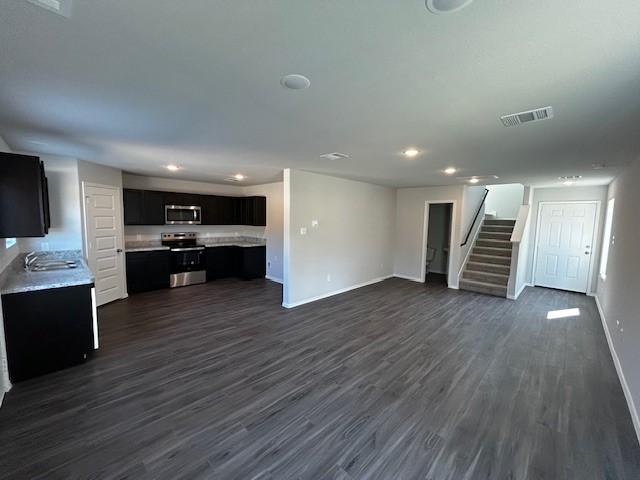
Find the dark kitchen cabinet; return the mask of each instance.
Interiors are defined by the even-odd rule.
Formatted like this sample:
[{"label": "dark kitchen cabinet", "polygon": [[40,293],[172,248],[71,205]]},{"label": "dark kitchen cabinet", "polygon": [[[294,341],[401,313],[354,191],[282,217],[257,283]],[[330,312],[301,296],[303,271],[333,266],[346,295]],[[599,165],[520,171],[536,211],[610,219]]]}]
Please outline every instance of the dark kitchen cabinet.
[{"label": "dark kitchen cabinet", "polygon": [[212,280],[233,277],[238,277],[244,279],[264,278],[266,274],[266,246],[249,247],[227,246],[221,246],[219,247],[208,247],[206,250],[206,260],[207,280]]},{"label": "dark kitchen cabinet", "polygon": [[152,191],[144,191],[143,196],[143,204],[142,221],[144,225],[165,225],[165,196],[164,192]]},{"label": "dark kitchen cabinet", "polygon": [[123,193],[124,207],[124,225],[165,225],[165,205],[192,206],[200,206],[202,210],[202,217],[201,221],[203,225],[243,225],[266,226],[266,197],[257,196],[249,197],[236,197],[192,194],[186,193],[150,191],[131,189],[124,189]]},{"label": "dark kitchen cabinet", "polygon": [[240,278],[248,280],[258,278],[264,278],[266,274],[266,246],[256,246],[254,247],[239,247],[238,260],[238,275]]},{"label": "dark kitchen cabinet", "polygon": [[238,269],[238,247],[232,246],[222,246],[218,247],[206,247],[206,264],[207,280],[212,280],[236,276]]},{"label": "dark kitchen cabinet", "polygon": [[125,225],[165,225],[165,196],[164,192],[124,189],[123,193],[124,209],[124,221]]},{"label": "dark kitchen cabinet", "polygon": [[245,200],[247,202],[245,221],[244,225],[262,226],[266,226],[266,197],[256,196],[251,197],[246,197]]},{"label": "dark kitchen cabinet", "polygon": [[91,291],[93,284],[2,295],[2,303],[9,375],[12,382],[17,382],[58,370],[83,362],[94,348],[93,341],[93,308]]},{"label": "dark kitchen cabinet", "polygon": [[0,153],[0,238],[21,237],[42,237],[46,235],[50,226],[48,191],[48,185],[43,164],[38,157],[5,153]]},{"label": "dark kitchen cabinet", "polygon": [[124,225],[143,225],[144,193],[142,190],[138,190],[124,189],[123,192],[124,216]]},{"label": "dark kitchen cabinet", "polygon": [[155,290],[169,287],[170,273],[170,252],[167,249],[158,251],[126,252],[126,263],[127,285],[128,293],[134,293]]}]

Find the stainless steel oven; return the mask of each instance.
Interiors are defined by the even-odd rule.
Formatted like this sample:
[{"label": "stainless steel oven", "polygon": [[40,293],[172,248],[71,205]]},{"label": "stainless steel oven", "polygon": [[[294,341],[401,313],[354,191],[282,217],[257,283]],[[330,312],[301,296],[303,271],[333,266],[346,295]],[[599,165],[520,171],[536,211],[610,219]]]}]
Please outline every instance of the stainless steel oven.
[{"label": "stainless steel oven", "polygon": [[170,276],[170,288],[202,283],[206,282],[205,247],[196,244],[196,233],[190,232],[185,233],[162,233],[162,244],[170,247],[170,259],[171,263]]},{"label": "stainless steel oven", "polygon": [[165,224],[170,225],[197,225],[201,224],[201,207],[198,206],[165,205]]}]

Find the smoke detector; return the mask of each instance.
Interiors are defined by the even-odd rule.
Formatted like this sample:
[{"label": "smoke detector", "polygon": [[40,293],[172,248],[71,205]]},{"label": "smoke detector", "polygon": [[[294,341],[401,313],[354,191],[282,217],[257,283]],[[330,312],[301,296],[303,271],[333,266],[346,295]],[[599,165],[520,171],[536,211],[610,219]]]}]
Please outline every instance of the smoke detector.
[{"label": "smoke detector", "polygon": [[349,155],[343,153],[337,152],[332,152],[334,153],[323,154],[319,157],[329,160],[337,160],[350,158]]},{"label": "smoke detector", "polygon": [[455,12],[460,10],[470,4],[474,0],[426,0],[426,6],[428,10],[435,14],[443,14]]},{"label": "smoke detector", "polygon": [[507,127],[517,126],[526,123],[534,122],[551,119],[554,115],[552,106],[547,106],[549,107],[540,108],[503,116],[500,118],[504,126]]},{"label": "smoke detector", "polygon": [[300,90],[307,89],[311,83],[309,79],[303,75],[297,74],[290,74],[282,77],[280,82],[283,87],[288,89],[295,90]]},{"label": "smoke detector", "polygon": [[72,0],[27,0],[28,2],[65,17],[71,17]]}]

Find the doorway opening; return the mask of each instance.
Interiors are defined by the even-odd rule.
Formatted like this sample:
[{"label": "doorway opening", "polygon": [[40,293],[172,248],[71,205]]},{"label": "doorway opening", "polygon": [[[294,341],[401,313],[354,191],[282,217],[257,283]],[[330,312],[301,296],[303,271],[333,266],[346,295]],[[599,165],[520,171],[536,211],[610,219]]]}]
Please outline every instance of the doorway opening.
[{"label": "doorway opening", "polygon": [[425,250],[424,279],[425,284],[430,285],[437,284],[447,286],[449,282],[449,275],[451,259],[451,250],[453,203],[431,203],[427,205],[427,231],[425,236],[426,240]]}]

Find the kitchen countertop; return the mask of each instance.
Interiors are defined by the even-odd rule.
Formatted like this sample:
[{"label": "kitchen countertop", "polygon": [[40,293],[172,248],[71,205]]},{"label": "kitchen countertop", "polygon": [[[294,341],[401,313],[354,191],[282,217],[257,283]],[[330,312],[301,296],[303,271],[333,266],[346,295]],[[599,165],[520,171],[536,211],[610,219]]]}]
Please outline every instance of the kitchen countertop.
[{"label": "kitchen countertop", "polygon": [[[247,248],[266,245],[266,239],[239,236],[237,237],[224,237],[198,238],[196,243],[208,247],[238,246],[237,247]],[[139,252],[150,251],[169,250],[169,246],[163,246],[160,241],[151,240],[153,241],[129,241],[125,243],[125,252]]]},{"label": "kitchen countertop", "polygon": [[162,245],[160,241],[131,241],[125,243],[125,252],[139,252],[150,251],[169,250],[170,247]]},{"label": "kitchen countertop", "polygon": [[56,288],[94,284],[94,277],[82,255],[81,251],[36,252],[39,258],[45,260],[61,259],[74,261],[78,264],[78,268],[35,272],[29,272],[24,269],[24,258],[26,254],[20,254],[13,260],[0,277],[0,294],[6,294],[21,293]]}]

